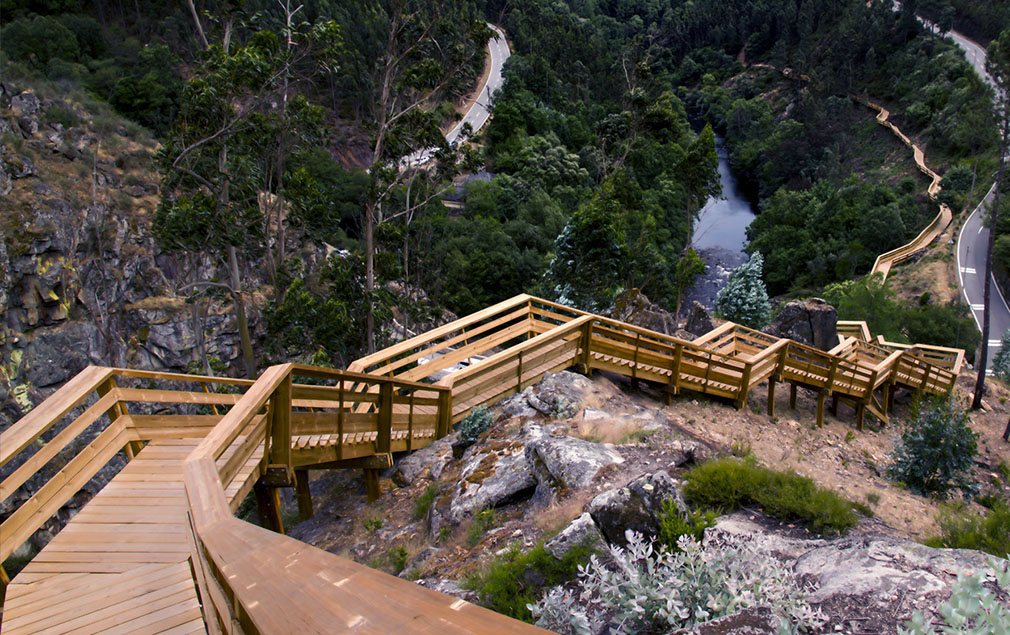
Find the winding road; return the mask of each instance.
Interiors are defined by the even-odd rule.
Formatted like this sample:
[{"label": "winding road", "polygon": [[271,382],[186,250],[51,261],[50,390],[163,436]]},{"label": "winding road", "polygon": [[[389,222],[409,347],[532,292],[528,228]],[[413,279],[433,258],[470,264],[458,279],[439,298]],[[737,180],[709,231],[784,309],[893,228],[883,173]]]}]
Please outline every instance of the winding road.
[{"label": "winding road", "polygon": [[[989,352],[987,358],[987,368],[990,368],[996,352],[999,348],[1002,334],[1010,327],[1010,308],[994,280],[985,281],[985,258],[988,245],[989,228],[984,225],[985,212],[991,203],[995,192],[995,184],[966,220],[958,236],[956,253],[959,279],[964,297],[980,330],[982,329],[985,282],[991,286],[991,299],[989,329]],[[980,77],[990,85],[995,86],[985,69],[986,53],[982,46],[952,30],[948,35],[965,53],[967,59]]]},{"label": "winding road", "polygon": [[[497,26],[488,23],[488,27],[494,31],[494,35],[488,40],[488,50],[491,57],[491,67],[484,84],[479,90],[477,98],[460,120],[446,135],[446,139],[449,144],[455,146],[465,125],[469,124],[473,132],[477,131],[490,119],[493,93],[502,87],[504,79],[502,73],[503,67],[505,62],[511,54],[504,32]],[[405,159],[401,165],[419,166],[428,162],[433,156],[437,149],[433,147],[417,151]]]}]

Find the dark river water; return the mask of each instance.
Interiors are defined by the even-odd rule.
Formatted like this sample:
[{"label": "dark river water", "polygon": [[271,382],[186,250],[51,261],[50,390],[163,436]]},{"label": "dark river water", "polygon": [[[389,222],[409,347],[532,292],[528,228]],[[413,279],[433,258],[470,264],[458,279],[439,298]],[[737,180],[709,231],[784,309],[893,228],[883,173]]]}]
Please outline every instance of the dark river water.
[{"label": "dark river water", "polygon": [[694,246],[706,264],[706,271],[699,276],[686,295],[687,307],[694,301],[698,301],[711,311],[714,307],[716,295],[725,285],[730,273],[737,267],[747,261],[748,257],[743,251],[746,240],[746,228],[756,216],[751,204],[739,189],[730,169],[727,152],[721,137],[717,137],[718,167],[724,198],[708,200],[695,225],[693,240]]},{"label": "dark river water", "polygon": [[756,216],[750,203],[739,189],[730,169],[727,152],[721,137],[717,137],[718,168],[723,192],[723,199],[710,198],[701,212],[694,229],[693,243],[696,249],[722,248],[734,252],[741,252],[746,242],[746,228]]}]

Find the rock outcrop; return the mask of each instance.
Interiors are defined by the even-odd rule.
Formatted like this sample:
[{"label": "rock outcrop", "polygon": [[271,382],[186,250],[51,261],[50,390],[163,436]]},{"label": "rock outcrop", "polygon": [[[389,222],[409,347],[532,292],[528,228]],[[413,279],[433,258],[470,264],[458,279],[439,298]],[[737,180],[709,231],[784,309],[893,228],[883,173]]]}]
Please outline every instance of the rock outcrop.
[{"label": "rock outcrop", "polygon": [[829,350],[838,344],[837,327],[837,310],[820,298],[811,298],[803,301],[797,300],[791,301],[782,308],[777,318],[766,330],[768,334],[792,339],[805,344],[811,345],[822,350]]},{"label": "rock outcrop", "polygon": [[650,538],[655,538],[659,532],[659,518],[666,500],[671,500],[681,511],[686,511],[686,506],[681,498],[674,480],[665,470],[644,475],[634,480],[624,487],[603,492],[594,498],[589,504],[588,511],[599,530],[609,543],[622,546],[626,544],[625,532],[630,529]]},{"label": "rock outcrop", "polygon": [[619,293],[615,300],[614,307],[603,314],[608,317],[665,334],[673,334],[676,329],[676,320],[672,314],[651,302],[639,289],[628,289]]}]

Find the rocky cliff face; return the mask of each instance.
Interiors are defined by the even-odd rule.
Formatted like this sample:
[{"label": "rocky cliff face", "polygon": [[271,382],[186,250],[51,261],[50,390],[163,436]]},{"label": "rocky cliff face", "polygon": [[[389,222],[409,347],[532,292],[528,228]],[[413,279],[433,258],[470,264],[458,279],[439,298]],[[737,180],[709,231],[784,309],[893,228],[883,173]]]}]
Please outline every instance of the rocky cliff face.
[{"label": "rocky cliff face", "polygon": [[[0,330],[0,429],[17,420],[53,390],[89,364],[110,365],[182,371],[201,358],[194,311],[180,288],[197,268],[206,278],[215,275],[213,262],[186,262],[160,250],[150,231],[160,189],[154,163],[157,143],[140,128],[117,119],[102,107],[61,96],[41,98],[32,91],[0,84]],[[237,365],[240,356],[237,333],[227,306],[217,300],[206,300],[199,306],[207,352],[227,366]],[[257,310],[251,316],[254,328],[261,328]],[[252,277],[254,290],[260,284]]]}]

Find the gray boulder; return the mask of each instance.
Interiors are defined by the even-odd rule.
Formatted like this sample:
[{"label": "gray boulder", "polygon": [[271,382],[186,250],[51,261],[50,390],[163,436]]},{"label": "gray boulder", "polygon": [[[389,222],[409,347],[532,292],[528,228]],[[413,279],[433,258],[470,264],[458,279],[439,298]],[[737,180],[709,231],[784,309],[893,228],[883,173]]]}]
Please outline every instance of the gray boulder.
[{"label": "gray boulder", "polygon": [[10,102],[10,107],[15,117],[29,117],[38,114],[41,108],[41,103],[35,94],[29,91],[25,91],[11,97]]},{"label": "gray boulder", "polygon": [[592,518],[587,511],[575,519],[563,530],[548,541],[544,546],[547,552],[561,561],[572,549],[584,545],[596,550],[602,550],[605,545],[604,539]]},{"label": "gray boulder", "polygon": [[777,318],[765,331],[771,335],[788,338],[826,351],[838,344],[837,327],[837,310],[821,298],[810,298],[802,301],[795,300],[788,303],[783,307]]},{"label": "gray boulder", "polygon": [[933,598],[923,604],[930,606],[948,592],[954,575],[959,572],[987,570],[989,557],[979,551],[952,549],[939,549],[887,536],[870,536],[838,540],[810,551],[797,560],[794,569],[797,576],[807,576],[817,584],[817,590],[811,595],[811,602],[818,603],[843,601],[851,602],[854,597],[868,604],[867,609],[886,609],[889,605],[893,608],[894,598]]},{"label": "gray boulder", "polygon": [[610,465],[623,463],[624,459],[614,447],[567,436],[546,436],[526,444],[525,457],[543,484],[555,485],[568,489],[577,489],[589,485],[601,470]]},{"label": "gray boulder", "polygon": [[530,497],[536,489],[537,481],[525,455],[525,447],[528,442],[543,437],[541,426],[531,424],[524,427],[519,437],[513,440],[488,440],[472,447],[467,453],[466,462],[461,471],[459,482],[453,490],[447,516],[451,522],[458,523],[479,510],[507,504]]},{"label": "gray boulder", "polygon": [[666,471],[658,471],[637,478],[624,487],[605,491],[594,498],[589,505],[589,513],[602,534],[609,543],[623,546],[627,544],[625,534],[626,530],[633,530],[651,539],[659,534],[659,518],[665,501],[671,499],[681,512],[686,514],[687,510],[674,481]]},{"label": "gray boulder", "polygon": [[594,389],[593,381],[582,375],[568,371],[563,371],[556,373],[547,373],[541,381],[527,396],[527,402],[535,409],[548,416],[559,416],[563,417],[572,416],[582,409],[587,399]]},{"label": "gray boulder", "polygon": [[676,320],[672,314],[652,302],[637,288],[622,291],[615,299],[614,307],[604,314],[609,317],[651,330],[666,334],[672,334],[676,328]]},{"label": "gray boulder", "polygon": [[690,312],[685,325],[685,330],[695,336],[700,336],[712,330],[715,326],[707,309],[699,301],[693,301]]},{"label": "gray boulder", "polygon": [[427,471],[433,479],[437,479],[444,470],[446,464],[452,460],[452,452],[451,445],[456,439],[458,435],[454,433],[434,441],[431,445],[406,455],[401,458],[398,462],[392,478],[398,485],[405,486],[410,485]]}]

